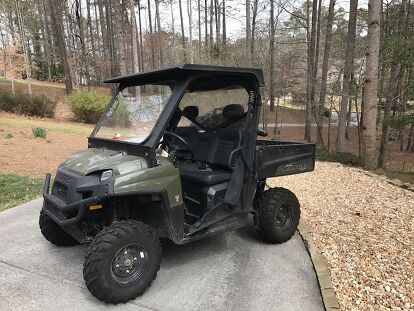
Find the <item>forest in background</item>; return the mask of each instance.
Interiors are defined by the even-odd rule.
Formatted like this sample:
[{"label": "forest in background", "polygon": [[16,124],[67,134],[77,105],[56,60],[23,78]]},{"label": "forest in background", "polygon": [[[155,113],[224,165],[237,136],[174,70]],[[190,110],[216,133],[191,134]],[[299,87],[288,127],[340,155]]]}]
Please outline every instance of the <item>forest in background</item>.
[{"label": "forest in background", "polygon": [[[369,4],[356,0],[347,1],[260,0],[90,0],[0,0],[1,17],[0,26],[1,52],[0,69],[5,78],[25,78],[28,82],[28,93],[32,94],[31,79],[64,82],[68,94],[76,87],[89,88],[103,85],[102,81],[107,77],[146,71],[179,63],[195,63],[263,68],[266,84],[263,94],[268,122],[277,124],[277,106],[287,98],[295,105],[303,105],[306,111],[304,119],[304,139],[324,146],[323,128],[333,111],[339,115],[335,150],[342,152],[348,136],[352,113],[356,113],[361,154],[369,168],[386,166],[390,139],[399,139],[401,151],[412,152],[414,143],[414,120],[413,111],[414,89],[413,77],[414,53],[414,4],[409,0],[370,0]],[[240,33],[230,35],[228,28],[236,20],[239,25]],[[312,123],[318,124],[316,134],[311,131]]]}]

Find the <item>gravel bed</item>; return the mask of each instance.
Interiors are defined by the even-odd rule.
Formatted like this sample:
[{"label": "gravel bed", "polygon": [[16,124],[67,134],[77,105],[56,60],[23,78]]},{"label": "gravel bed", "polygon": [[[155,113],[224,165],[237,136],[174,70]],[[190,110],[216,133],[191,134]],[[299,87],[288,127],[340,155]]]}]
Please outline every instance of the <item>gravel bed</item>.
[{"label": "gravel bed", "polygon": [[285,187],[295,192],[301,202],[302,216],[310,229],[316,245],[325,258],[331,271],[332,279],[341,310],[414,310],[414,193],[390,184],[380,177],[372,177],[337,163],[317,162],[315,172],[270,179],[268,185]]}]

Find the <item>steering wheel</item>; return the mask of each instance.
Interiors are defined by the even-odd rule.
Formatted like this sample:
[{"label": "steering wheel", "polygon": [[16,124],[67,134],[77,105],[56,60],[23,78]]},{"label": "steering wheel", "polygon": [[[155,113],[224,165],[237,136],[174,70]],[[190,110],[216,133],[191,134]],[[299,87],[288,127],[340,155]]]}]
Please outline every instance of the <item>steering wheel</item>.
[{"label": "steering wheel", "polygon": [[[171,148],[171,152],[170,154],[172,158],[181,158],[187,160],[188,158],[184,156],[181,152],[186,151],[184,152],[188,152],[191,154],[191,158],[193,157],[193,153],[190,146],[186,140],[177,134],[176,134],[172,132],[166,131],[164,132],[165,142],[170,150]],[[177,144],[173,144],[168,138],[167,140],[165,136],[171,136],[177,139],[185,148],[180,148]]]}]

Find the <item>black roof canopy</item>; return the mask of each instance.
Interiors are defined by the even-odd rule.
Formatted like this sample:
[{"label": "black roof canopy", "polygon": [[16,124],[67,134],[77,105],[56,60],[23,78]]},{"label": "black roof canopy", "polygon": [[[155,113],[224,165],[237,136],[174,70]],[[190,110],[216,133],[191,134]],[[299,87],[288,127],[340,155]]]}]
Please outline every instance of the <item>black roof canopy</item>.
[{"label": "black roof canopy", "polygon": [[225,75],[234,78],[235,81],[238,78],[254,78],[260,87],[264,86],[264,79],[262,70],[257,68],[246,68],[232,67],[216,66],[193,64],[182,64],[166,68],[128,75],[111,78],[104,81],[106,83],[119,83],[128,85],[138,83],[149,83],[159,81],[175,80],[178,78],[184,78],[196,74],[200,74]]}]

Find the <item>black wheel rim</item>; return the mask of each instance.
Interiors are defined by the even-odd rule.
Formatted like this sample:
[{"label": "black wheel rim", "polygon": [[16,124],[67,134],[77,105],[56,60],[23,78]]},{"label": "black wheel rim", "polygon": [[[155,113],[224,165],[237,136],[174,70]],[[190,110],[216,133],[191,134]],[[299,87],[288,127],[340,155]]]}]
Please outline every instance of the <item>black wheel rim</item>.
[{"label": "black wheel rim", "polygon": [[138,244],[129,244],[118,251],[114,257],[112,261],[111,268],[111,274],[114,280],[120,283],[125,284],[132,282],[140,278],[144,273],[146,268],[149,261],[149,256],[147,251],[142,245]]},{"label": "black wheel rim", "polygon": [[289,204],[283,204],[278,210],[276,214],[276,225],[278,229],[283,230],[290,226],[292,219],[292,210]]}]

